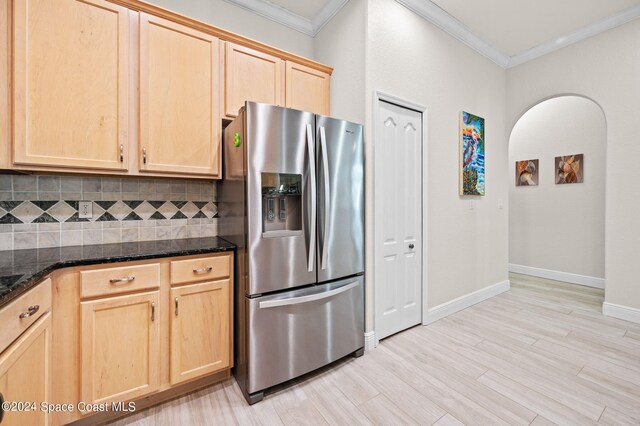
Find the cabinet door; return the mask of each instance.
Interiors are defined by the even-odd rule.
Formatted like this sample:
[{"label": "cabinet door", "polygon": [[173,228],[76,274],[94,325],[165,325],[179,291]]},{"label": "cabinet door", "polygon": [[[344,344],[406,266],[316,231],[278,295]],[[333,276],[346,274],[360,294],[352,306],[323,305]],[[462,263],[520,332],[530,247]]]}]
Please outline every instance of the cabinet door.
[{"label": "cabinet door", "polygon": [[129,25],[127,9],[103,0],[22,0],[13,2],[14,32],[13,92],[14,114],[14,138],[13,159],[15,164],[93,169],[125,170],[128,138],[129,48]]},{"label": "cabinet door", "polygon": [[159,311],[159,292],[154,292],[115,297],[81,303],[82,326],[81,357],[82,368],[81,387],[81,400],[88,403],[100,403],[118,400],[122,401],[147,394],[158,389],[160,380],[159,375],[160,350],[159,329],[160,320]]},{"label": "cabinet door", "polygon": [[284,106],[284,60],[252,49],[227,42],[226,46],[225,67],[225,115],[229,117],[235,117],[246,101],[252,101]]},{"label": "cabinet door", "polygon": [[230,367],[231,352],[230,337],[230,283],[229,279],[174,288],[171,291],[171,364],[170,371],[171,385],[196,377]]},{"label": "cabinet door", "polygon": [[330,115],[330,75],[325,73],[290,61],[286,61],[286,106],[288,107],[311,112],[322,115]]},{"label": "cabinet door", "polygon": [[140,12],[140,169],[144,171],[167,172],[219,176],[221,167],[220,60],[220,41],[215,37],[151,15]]},{"label": "cabinet door", "polygon": [[[9,32],[3,29],[0,33],[0,168],[7,169],[11,167],[10,156],[11,158],[10,144],[11,138],[9,114],[9,97],[11,81],[9,74],[9,63],[10,59],[9,50]],[[0,28],[4,29],[9,28],[9,0],[0,0]]]},{"label": "cabinet door", "polygon": [[35,403],[35,411],[33,406],[29,406],[29,411],[13,411],[4,410],[3,424],[18,426],[49,425],[48,415],[40,409],[40,402],[50,402],[50,394],[51,338],[50,334],[51,314],[46,314],[35,323],[15,342],[0,356],[0,393],[4,401],[11,402],[26,402]]}]

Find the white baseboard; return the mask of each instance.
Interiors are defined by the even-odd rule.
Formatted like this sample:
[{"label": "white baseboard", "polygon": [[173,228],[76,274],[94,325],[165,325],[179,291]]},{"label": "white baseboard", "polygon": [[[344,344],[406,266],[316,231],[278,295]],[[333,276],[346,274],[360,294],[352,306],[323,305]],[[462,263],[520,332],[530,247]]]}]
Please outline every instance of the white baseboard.
[{"label": "white baseboard", "polygon": [[604,302],[603,305],[603,315],[612,317],[640,324],[640,309],[625,306]]},{"label": "white baseboard", "polygon": [[549,279],[571,283],[585,286],[603,289],[605,288],[605,280],[602,278],[593,277],[570,273],[539,268],[514,264],[509,264],[509,271],[512,272]]},{"label": "white baseboard", "polygon": [[374,331],[369,331],[371,332],[365,332],[364,335],[364,347],[365,351],[368,351],[375,348],[376,347],[378,342],[376,340]]},{"label": "white baseboard", "polygon": [[423,319],[423,325],[427,325],[454,313],[502,293],[510,289],[510,284],[509,280],[506,280],[487,287],[429,309]]}]

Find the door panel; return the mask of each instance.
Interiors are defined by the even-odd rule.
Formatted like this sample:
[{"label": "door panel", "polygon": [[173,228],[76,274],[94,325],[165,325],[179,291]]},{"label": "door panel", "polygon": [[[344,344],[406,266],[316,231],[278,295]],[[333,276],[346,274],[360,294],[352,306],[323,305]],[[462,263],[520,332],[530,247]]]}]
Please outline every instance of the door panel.
[{"label": "door panel", "polygon": [[286,61],[286,106],[292,108],[324,115],[330,115],[330,75],[326,73],[290,61]]},{"label": "door panel", "polygon": [[284,105],[284,86],[285,74],[284,61],[274,56],[246,47],[226,42],[225,57],[225,94],[224,109],[226,117],[235,117],[246,101],[266,103],[280,106]]},{"label": "door panel", "polygon": [[82,329],[81,357],[82,369],[81,399],[88,403],[101,403],[125,400],[151,393],[159,388],[160,338],[160,329],[159,292],[144,293],[114,297],[81,303]]},{"label": "door panel", "polygon": [[[247,104],[246,121],[248,218],[249,288],[247,294],[260,294],[308,284],[316,283],[315,247],[315,174],[315,169],[314,114],[250,102]],[[296,221],[284,221],[282,230],[273,230],[272,225],[280,220],[280,204],[273,197],[285,198],[287,192],[285,188],[293,189],[292,182],[299,178],[302,186],[298,209],[286,208],[286,214],[296,215]],[[286,174],[275,188],[269,181],[277,174]],[[271,207],[274,215],[270,220],[265,215]],[[291,223],[291,230],[283,229]]]},{"label": "door panel", "polygon": [[347,355],[364,346],[364,276],[359,276],[321,286],[313,286],[272,296],[268,296],[246,300],[250,332],[248,361],[249,365],[248,392],[253,393],[311,371]]},{"label": "door panel", "polygon": [[383,338],[421,322],[422,313],[422,121],[421,113],[381,101],[376,131],[378,143],[376,157],[381,159],[376,168],[376,242],[376,302],[376,334],[378,338]]},{"label": "door panel", "polygon": [[140,13],[140,170],[147,171],[198,174],[220,177],[221,161],[221,119],[219,103],[220,70],[220,41],[215,37],[151,15]]},{"label": "door panel", "polygon": [[16,164],[102,169],[125,170],[128,146],[129,98],[129,21],[127,9],[103,0],[22,0],[14,2],[14,159]]},{"label": "door panel", "polygon": [[4,416],[1,422],[6,425],[19,426],[49,425],[50,418],[49,414],[40,409],[40,403],[51,403],[51,314],[47,313],[31,326],[27,331],[2,353],[0,360],[0,393],[4,401],[36,404],[36,410],[14,411],[4,410]]},{"label": "door panel", "polygon": [[230,280],[225,280],[190,285],[171,289],[171,381],[171,385],[229,367],[230,363]]},{"label": "door panel", "polygon": [[318,186],[318,282],[337,279],[364,272],[364,180],[363,127],[357,124],[318,115],[317,120],[316,147]]}]

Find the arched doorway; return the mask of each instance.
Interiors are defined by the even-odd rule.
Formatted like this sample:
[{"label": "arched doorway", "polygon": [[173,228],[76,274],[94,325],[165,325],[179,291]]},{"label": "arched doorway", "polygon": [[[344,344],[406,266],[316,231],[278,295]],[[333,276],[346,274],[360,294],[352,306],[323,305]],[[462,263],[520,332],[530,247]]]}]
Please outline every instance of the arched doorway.
[{"label": "arched doorway", "polygon": [[509,168],[511,172],[509,192],[509,271],[531,276],[604,289],[605,192],[606,140],[606,119],[599,105],[587,98],[579,96],[559,96],[539,103],[527,111],[515,124],[509,139]]}]

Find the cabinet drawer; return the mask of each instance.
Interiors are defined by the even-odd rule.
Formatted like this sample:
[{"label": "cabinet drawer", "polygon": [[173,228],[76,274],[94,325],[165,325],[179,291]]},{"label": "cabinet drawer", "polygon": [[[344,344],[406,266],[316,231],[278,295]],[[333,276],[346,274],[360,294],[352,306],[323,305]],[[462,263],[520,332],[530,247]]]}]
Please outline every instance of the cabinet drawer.
[{"label": "cabinet drawer", "polygon": [[224,255],[185,260],[171,262],[171,284],[176,284],[229,277],[230,273],[230,254]]},{"label": "cabinet drawer", "polygon": [[160,264],[151,264],[149,265],[143,265],[123,267],[118,267],[80,272],[81,284],[81,298],[110,295],[115,294],[159,287],[160,283]]},{"label": "cabinet drawer", "polygon": [[28,292],[12,302],[0,311],[0,352],[4,350],[32,324],[45,313],[51,310],[51,279],[46,279],[45,281],[37,285]]}]

